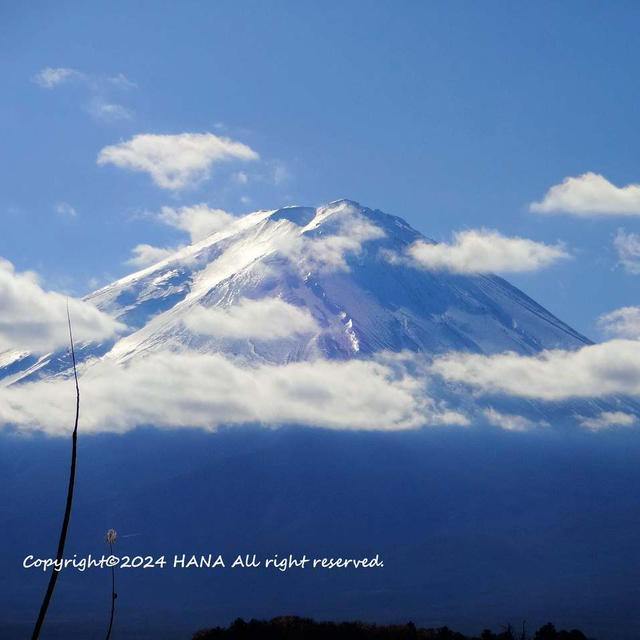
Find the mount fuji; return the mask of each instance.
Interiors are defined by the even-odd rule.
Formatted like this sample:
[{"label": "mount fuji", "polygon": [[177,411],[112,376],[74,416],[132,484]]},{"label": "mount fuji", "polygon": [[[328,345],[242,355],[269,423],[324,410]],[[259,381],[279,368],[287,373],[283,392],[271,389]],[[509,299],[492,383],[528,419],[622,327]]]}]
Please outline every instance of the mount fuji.
[{"label": "mount fuji", "polygon": [[[411,356],[413,370],[436,356],[453,350],[488,355],[507,351],[528,355],[549,349],[573,350],[592,343],[499,276],[487,274],[469,274],[424,269],[408,258],[408,248],[417,242],[433,243],[398,217],[367,208],[348,200],[339,200],[318,208],[293,206],[259,211],[225,221],[220,228],[196,243],[177,250],[164,259],[88,295],[84,300],[117,319],[121,328],[117,336],[105,341],[79,343],[76,354],[82,371],[90,371],[96,362],[126,368],[157,354],[219,354],[238,367],[282,367],[293,363],[327,361],[377,361],[392,354]],[[639,412],[634,402],[620,398],[542,402],[495,395],[479,400],[467,389],[431,376],[428,383],[432,411],[426,412],[424,422],[498,421],[501,414],[518,416],[532,424],[568,424],[605,411]],[[5,386],[69,375],[69,359],[64,349],[41,356],[24,351],[0,354],[0,384]]]}]

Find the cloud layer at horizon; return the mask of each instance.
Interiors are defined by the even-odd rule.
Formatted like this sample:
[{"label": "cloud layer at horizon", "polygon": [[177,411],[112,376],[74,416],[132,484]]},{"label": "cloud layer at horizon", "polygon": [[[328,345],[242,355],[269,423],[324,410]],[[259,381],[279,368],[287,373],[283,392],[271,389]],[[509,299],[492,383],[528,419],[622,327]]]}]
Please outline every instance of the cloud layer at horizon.
[{"label": "cloud layer at horizon", "polygon": [[548,401],[565,400],[571,398],[601,398],[617,394],[640,396],[640,340],[616,339],[606,342],[585,346],[574,351],[560,350],[547,350],[532,356],[521,355],[511,352],[489,355],[455,352],[436,357],[432,366],[433,372],[452,382],[464,383],[484,394],[498,393]]},{"label": "cloud layer at horizon", "polygon": [[[82,422],[84,432],[123,431],[145,424],[166,428],[191,426],[212,429],[222,425],[257,423],[265,425],[303,424],[335,429],[394,430],[411,428],[426,424],[466,424],[466,417],[433,402],[425,391],[423,383],[402,369],[399,354],[382,354],[379,360],[351,360],[343,361],[319,360],[276,365],[241,366],[221,354],[205,354],[188,351],[180,353],[158,352],[123,366],[107,358],[80,369],[80,380],[83,407]],[[70,417],[73,406],[73,389],[65,378],[50,379],[0,388],[0,423],[14,424],[24,429],[44,429],[52,435],[64,435],[70,431]]]}]

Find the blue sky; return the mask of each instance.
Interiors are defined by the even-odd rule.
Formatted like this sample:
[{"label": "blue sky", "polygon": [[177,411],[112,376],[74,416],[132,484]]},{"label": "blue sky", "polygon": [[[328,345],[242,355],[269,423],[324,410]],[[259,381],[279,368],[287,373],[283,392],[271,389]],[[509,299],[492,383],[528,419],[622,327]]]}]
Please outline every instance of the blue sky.
[{"label": "blue sky", "polygon": [[[640,10],[636,3],[492,3],[361,2],[71,3],[3,4],[1,10],[3,96],[0,119],[3,143],[0,152],[0,255],[20,270],[35,269],[48,287],[80,294],[129,272],[132,247],[142,243],[165,247],[186,241],[186,236],[153,217],[164,206],[176,207],[201,203],[235,213],[293,203],[318,204],[344,196],[400,216],[432,239],[450,241],[452,232],[483,227],[549,244],[563,241],[573,258],[533,272],[504,275],[572,326],[597,338],[596,317],[617,307],[636,305],[639,280],[633,253],[623,266],[613,239],[640,233],[640,213],[630,204],[625,214],[535,213],[528,207],[565,179],[593,172],[620,187],[639,182],[637,112],[640,90],[634,67],[640,53],[636,33]],[[193,132],[226,136],[258,152],[260,159],[214,163],[208,178],[178,190],[158,187],[148,174],[96,162],[100,150],[143,134],[179,134]],[[65,80],[49,87],[35,81],[44,68],[73,70]]]}]

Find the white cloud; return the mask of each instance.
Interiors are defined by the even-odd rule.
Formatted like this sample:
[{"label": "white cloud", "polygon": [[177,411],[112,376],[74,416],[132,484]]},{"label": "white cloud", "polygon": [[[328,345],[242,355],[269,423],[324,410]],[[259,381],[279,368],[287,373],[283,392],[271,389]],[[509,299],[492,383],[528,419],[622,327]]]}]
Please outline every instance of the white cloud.
[{"label": "white cloud", "polygon": [[60,215],[64,217],[71,218],[77,217],[77,212],[74,207],[73,207],[68,203],[64,202],[60,202],[55,205],[55,212]]},{"label": "white cloud", "polygon": [[381,238],[385,236],[384,231],[360,215],[344,219],[336,233],[331,235],[316,237],[304,243],[303,252],[303,260],[310,268],[318,270],[347,270],[346,255],[351,254],[358,254],[362,249],[362,243]]},{"label": "white cloud", "polygon": [[110,103],[98,98],[91,100],[88,109],[89,113],[96,119],[109,122],[119,120],[125,120],[133,118],[133,112],[129,109],[117,103]]},{"label": "white cloud", "polygon": [[349,203],[341,203],[331,205],[318,214],[318,217],[336,215],[336,221],[332,226],[328,226],[323,234],[315,235],[311,232],[293,235],[281,242],[278,248],[280,252],[299,265],[305,271],[319,271],[350,270],[346,260],[348,255],[356,255],[362,251],[362,246],[365,242],[385,237],[385,233],[382,229],[371,222]]},{"label": "white cloud", "polygon": [[576,177],[566,177],[561,184],[552,186],[547,192],[541,202],[530,203],[530,211],[541,213],[563,212],[579,216],[602,215],[640,215],[640,184],[630,184],[623,187],[617,187],[601,175],[592,172],[588,172]]},{"label": "white cloud", "polygon": [[196,242],[221,229],[233,222],[236,218],[232,214],[220,209],[209,208],[205,203],[187,206],[176,209],[165,206],[157,216],[158,220],[168,225],[189,233],[192,243]]},{"label": "white cloud", "polygon": [[598,319],[598,324],[606,333],[621,337],[640,338],[640,306],[626,306],[602,315]]},{"label": "white cloud", "polygon": [[483,411],[483,414],[489,423],[493,425],[509,431],[525,431],[540,425],[522,416],[514,414],[508,414],[500,413],[491,407]]},{"label": "white cloud", "polygon": [[[452,244],[440,243],[434,244],[421,240],[414,242],[407,250],[407,254],[415,265],[425,269],[436,270],[447,270],[459,273],[511,272],[533,271],[544,267],[556,261],[570,257],[562,245],[549,245],[518,237],[506,237],[496,231],[482,230],[463,231],[454,233],[454,240]],[[402,259],[395,256],[391,256],[391,261]]]},{"label": "white cloud", "polygon": [[[123,367],[105,358],[80,369],[80,385],[83,402],[82,425],[83,432],[123,431],[145,423],[161,427],[195,426],[210,429],[226,424],[259,423],[273,425],[294,423],[341,429],[392,430],[412,428],[425,424],[458,423],[465,418],[451,411],[444,410],[429,399],[421,382],[387,363],[360,360],[338,361],[320,360],[277,365],[241,366],[220,354],[202,354],[190,351],[181,353],[156,352]],[[68,380],[54,378],[0,388],[0,423],[12,423],[24,428],[42,429],[60,435],[68,433],[72,408],[69,404]]]},{"label": "white cloud", "polygon": [[594,417],[581,417],[580,421],[580,425],[593,431],[619,426],[633,426],[637,421],[637,417],[631,414],[626,413],[624,412],[617,411],[613,412],[602,412]]},{"label": "white cloud", "polygon": [[175,253],[180,248],[165,248],[155,247],[148,244],[139,244],[131,250],[133,255],[126,263],[135,267],[142,268],[157,263]]},{"label": "white cloud", "polygon": [[431,370],[447,380],[466,383],[484,393],[501,393],[552,401],[575,397],[604,397],[616,394],[640,396],[640,340],[615,339],[607,342],[585,346],[575,351],[557,350],[545,350],[534,356],[527,356],[509,352],[493,355],[472,354],[463,352],[453,352],[435,358]]},{"label": "white cloud", "polygon": [[305,334],[319,331],[319,327],[307,309],[286,302],[278,298],[242,299],[235,304],[226,308],[215,307],[207,308],[200,305],[191,310],[185,319],[186,326],[191,330],[201,334],[224,338],[273,340],[289,337],[298,334]]},{"label": "white cloud", "polygon": [[628,272],[634,274],[640,274],[640,235],[632,233],[626,234],[623,229],[619,229],[614,239],[614,244],[619,260],[619,264]]},{"label": "white cloud", "polygon": [[112,318],[88,303],[74,298],[68,298],[60,293],[43,290],[38,282],[37,276],[31,272],[16,273],[11,262],[0,258],[0,351],[12,349],[22,349],[40,353],[49,351],[68,344],[68,335],[66,311],[67,299],[75,337],[78,342],[102,339],[113,335],[121,326]]},{"label": "white cloud", "polygon": [[139,134],[127,141],[103,148],[99,153],[97,160],[98,164],[113,164],[121,168],[150,173],[155,184],[165,189],[178,190],[190,186],[207,177],[213,164],[231,160],[258,160],[258,154],[245,144],[209,133],[184,133],[176,135]]},{"label": "white cloud", "polygon": [[69,68],[57,67],[59,68],[45,67],[32,78],[34,82],[40,86],[40,87],[50,89],[72,79],[82,77],[82,74],[73,69]]}]

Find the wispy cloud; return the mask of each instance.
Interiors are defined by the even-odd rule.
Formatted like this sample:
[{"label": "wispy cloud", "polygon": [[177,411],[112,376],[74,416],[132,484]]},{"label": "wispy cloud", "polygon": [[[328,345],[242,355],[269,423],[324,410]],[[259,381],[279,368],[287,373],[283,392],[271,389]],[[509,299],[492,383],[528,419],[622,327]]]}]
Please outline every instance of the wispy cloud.
[{"label": "wispy cloud", "polygon": [[452,243],[432,243],[421,240],[417,241],[408,247],[405,256],[394,254],[386,254],[390,261],[407,261],[414,266],[430,270],[446,270],[458,273],[517,272],[536,271],[553,263],[570,257],[562,244],[550,245],[519,237],[507,237],[495,231],[481,229],[455,232]]},{"label": "wispy cloud", "polygon": [[640,338],[640,306],[626,306],[602,315],[598,319],[598,325],[605,333],[619,337],[623,337]]},{"label": "wispy cloud", "polygon": [[628,272],[634,274],[640,274],[640,235],[632,233],[627,233],[623,230],[619,229],[613,241],[614,247],[617,253],[620,265]]},{"label": "wispy cloud", "polygon": [[85,108],[88,113],[97,120],[108,122],[133,118],[133,110],[107,98],[114,93],[134,88],[138,86],[121,73],[113,75],[104,75],[82,72],[76,69],[59,67],[60,68],[46,67],[33,76],[32,80],[39,86],[46,89],[52,89],[67,83],[74,82],[81,85],[90,95],[89,101]]},{"label": "wispy cloud", "polygon": [[[60,293],[44,290],[33,272],[16,272],[10,262],[0,258],[0,351],[14,349],[26,350],[40,353],[49,351],[68,344],[66,309],[67,297]],[[111,336],[122,327],[112,318],[88,303],[74,298],[69,298],[69,307],[73,323],[75,336],[78,341],[97,340]]]},{"label": "wispy cloud", "polygon": [[75,208],[66,202],[60,202],[55,205],[54,209],[57,214],[63,217],[69,218],[73,218],[77,217],[77,212]]},{"label": "wispy cloud", "polygon": [[247,173],[243,171],[239,171],[234,176],[236,181],[240,184],[247,184],[248,182],[248,177]]},{"label": "wispy cloud", "polygon": [[529,207],[530,211],[540,213],[565,213],[579,216],[640,215],[640,184],[630,184],[623,187],[617,187],[600,174],[588,172],[576,177],[566,177],[562,183],[552,186],[541,201],[531,203]]},{"label": "wispy cloud", "polygon": [[45,67],[32,77],[33,82],[44,88],[50,89],[73,80],[80,81],[94,92],[99,92],[108,88],[123,89],[132,89],[137,87],[136,83],[127,78],[123,73],[119,73],[112,75],[84,72],[77,69],[65,67]]},{"label": "wispy cloud", "polygon": [[232,160],[246,161],[259,159],[258,154],[247,145],[224,137],[219,137],[211,133],[184,133],[176,135],[139,134],[127,141],[105,147],[99,153],[97,160],[98,164],[112,164],[121,168],[148,173],[156,185],[164,189],[179,190],[193,185],[209,176],[211,167],[215,164]]},{"label": "wispy cloud", "polygon": [[276,161],[273,165],[273,172],[272,176],[273,184],[279,186],[286,182],[291,178],[291,174],[289,169],[280,161]]},{"label": "wispy cloud", "polygon": [[50,89],[73,79],[78,79],[83,77],[81,73],[74,69],[61,67],[54,68],[52,67],[46,67],[33,76],[32,80],[38,85],[43,88]]},{"label": "wispy cloud", "polygon": [[130,89],[137,88],[137,84],[129,79],[122,73],[118,73],[111,76],[106,76],[106,81],[116,87],[123,89]]},{"label": "wispy cloud", "polygon": [[88,106],[88,111],[94,118],[105,121],[128,120],[133,117],[133,112],[129,109],[120,104],[107,102],[100,98],[94,98]]}]

